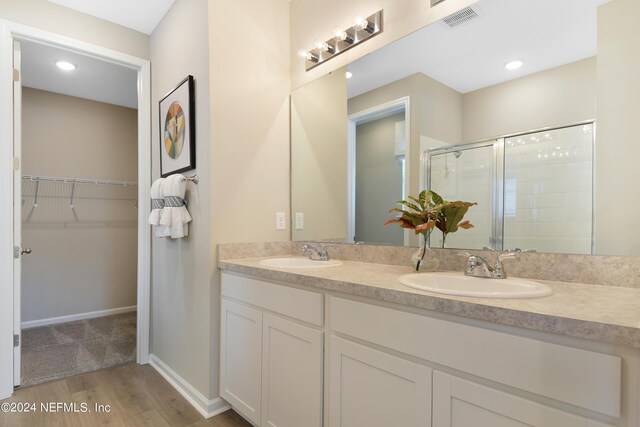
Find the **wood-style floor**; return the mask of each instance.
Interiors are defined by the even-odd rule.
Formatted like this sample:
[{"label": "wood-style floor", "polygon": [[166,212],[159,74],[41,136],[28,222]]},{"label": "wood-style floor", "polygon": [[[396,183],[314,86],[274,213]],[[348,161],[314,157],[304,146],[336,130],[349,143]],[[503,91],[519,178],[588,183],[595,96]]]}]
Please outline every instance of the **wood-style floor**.
[{"label": "wood-style floor", "polygon": [[[250,427],[249,423],[231,410],[210,419],[205,419],[168,383],[151,366],[129,363],[124,365],[97,371],[43,384],[18,389],[11,398],[0,401],[0,406],[6,402],[20,404],[35,404],[37,408],[35,412],[22,414],[0,412],[0,427],[48,427],[62,427],[71,426],[92,427],[100,425],[127,426],[149,426],[156,427],[177,426],[202,427],[206,426],[221,427]],[[81,404],[85,403],[91,412],[43,412],[41,406],[42,402],[54,408],[57,403],[77,404],[78,411],[82,410]],[[96,404],[110,406],[110,412],[98,412],[94,410]]]}]

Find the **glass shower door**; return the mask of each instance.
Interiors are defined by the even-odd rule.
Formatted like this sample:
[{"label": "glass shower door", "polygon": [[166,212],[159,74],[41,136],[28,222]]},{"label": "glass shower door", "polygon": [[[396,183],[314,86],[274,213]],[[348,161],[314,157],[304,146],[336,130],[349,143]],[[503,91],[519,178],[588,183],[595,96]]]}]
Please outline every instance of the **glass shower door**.
[{"label": "glass shower door", "polygon": [[[497,143],[490,142],[477,145],[462,146],[431,150],[428,154],[428,187],[449,201],[458,200],[479,203],[471,207],[465,217],[475,226],[471,229],[460,230],[447,236],[446,243],[447,248],[481,249],[492,246],[494,197],[495,191],[495,157]],[[430,246],[436,248],[442,247],[442,233],[437,229],[431,235]]]}]

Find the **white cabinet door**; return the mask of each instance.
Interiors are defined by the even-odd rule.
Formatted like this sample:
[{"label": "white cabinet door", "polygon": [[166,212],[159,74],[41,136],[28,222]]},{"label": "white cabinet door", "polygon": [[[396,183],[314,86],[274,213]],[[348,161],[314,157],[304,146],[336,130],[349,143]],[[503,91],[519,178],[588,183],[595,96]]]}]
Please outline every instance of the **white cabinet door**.
[{"label": "white cabinet door", "polygon": [[387,427],[392,426],[415,427],[427,427],[431,425],[431,369],[421,365],[333,336],[330,341],[329,423],[330,427]]},{"label": "white cabinet door", "polygon": [[237,410],[254,423],[259,424],[261,415],[261,371],[262,349],[262,313],[258,311],[223,298],[221,305],[221,363],[220,382],[221,396],[225,399]]},{"label": "white cabinet door", "polygon": [[606,425],[552,408],[482,385],[455,377],[438,371],[433,371],[433,427],[548,427],[552,426],[571,427],[606,427]]},{"label": "white cabinet door", "polygon": [[278,427],[322,427],[322,400],[323,396],[322,375],[323,371],[322,356],[322,332],[284,319],[264,313],[263,318],[263,354],[262,387],[263,391],[262,418],[261,426]]}]

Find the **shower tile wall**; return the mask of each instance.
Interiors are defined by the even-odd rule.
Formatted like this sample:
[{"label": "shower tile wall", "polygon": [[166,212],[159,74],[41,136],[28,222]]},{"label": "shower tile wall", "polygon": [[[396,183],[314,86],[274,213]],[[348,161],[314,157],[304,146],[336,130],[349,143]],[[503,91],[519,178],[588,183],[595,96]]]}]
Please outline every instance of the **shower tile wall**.
[{"label": "shower tile wall", "polygon": [[593,136],[593,125],[589,124],[505,139],[504,248],[528,248],[543,252],[578,253],[589,254],[591,250],[592,224]]}]

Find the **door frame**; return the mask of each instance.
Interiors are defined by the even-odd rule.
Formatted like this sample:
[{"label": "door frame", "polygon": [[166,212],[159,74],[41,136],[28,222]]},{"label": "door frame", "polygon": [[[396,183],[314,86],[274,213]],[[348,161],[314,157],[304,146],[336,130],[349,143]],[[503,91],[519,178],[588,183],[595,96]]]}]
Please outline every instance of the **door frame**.
[{"label": "door frame", "polygon": [[[45,44],[87,55],[137,70],[138,92],[138,239],[137,296],[137,363],[148,364],[149,356],[150,304],[150,243],[151,233],[147,223],[150,206],[149,192],[151,181],[151,88],[150,61],[145,59],[28,26],[0,19],[0,194],[6,202],[13,193],[14,156],[13,151],[13,41],[27,41]],[[13,238],[14,216],[12,203],[0,203],[0,400],[9,397],[13,392],[13,315],[14,309]]]},{"label": "door frame", "polygon": [[[356,193],[356,131],[357,125],[389,116],[404,110],[405,120],[405,180],[404,185],[407,192],[410,192],[411,174],[410,160],[411,156],[410,150],[411,144],[411,124],[410,97],[406,96],[352,114],[348,116],[348,127],[347,176],[348,183],[347,218],[347,243],[354,243],[355,229],[355,215],[356,205],[355,201]],[[404,230],[404,245],[409,246],[409,234],[408,230]]]}]

